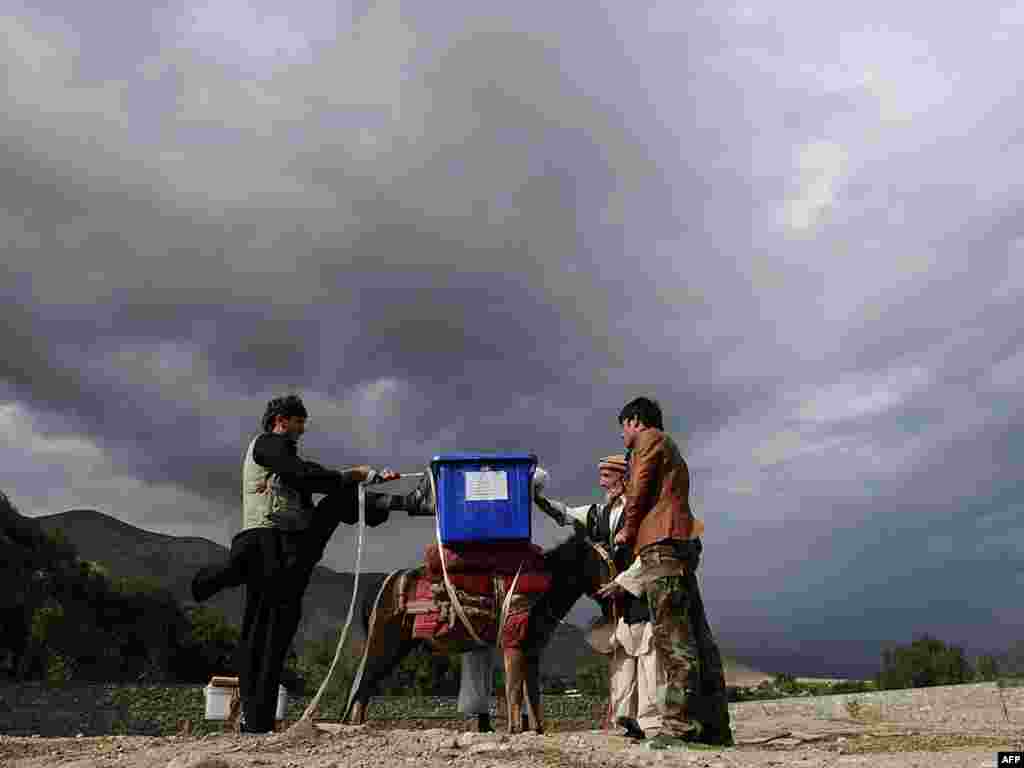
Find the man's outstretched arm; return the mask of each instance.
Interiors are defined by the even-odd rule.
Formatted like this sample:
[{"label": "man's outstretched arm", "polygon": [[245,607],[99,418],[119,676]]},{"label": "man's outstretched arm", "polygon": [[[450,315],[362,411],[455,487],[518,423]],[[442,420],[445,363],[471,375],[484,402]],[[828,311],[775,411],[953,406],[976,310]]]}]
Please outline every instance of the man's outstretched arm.
[{"label": "man's outstretched arm", "polygon": [[304,460],[293,454],[286,437],[267,432],[258,438],[253,448],[253,457],[256,463],[275,473],[287,476],[289,484],[300,491],[308,493],[330,494],[341,490],[365,479],[365,468],[359,467],[344,471],[328,469],[314,462]]},{"label": "man's outstretched arm", "polygon": [[589,515],[593,505],[571,507],[560,501],[547,498],[539,493],[535,493],[534,500],[538,507],[561,526],[566,526],[575,522],[585,527],[588,526]]}]

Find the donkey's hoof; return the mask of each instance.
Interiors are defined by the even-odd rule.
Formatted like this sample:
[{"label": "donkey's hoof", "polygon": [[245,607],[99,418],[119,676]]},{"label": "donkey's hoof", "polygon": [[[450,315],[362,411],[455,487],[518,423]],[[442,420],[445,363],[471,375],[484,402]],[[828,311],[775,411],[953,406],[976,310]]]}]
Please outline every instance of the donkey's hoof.
[{"label": "donkey's hoof", "polygon": [[356,701],[353,705],[351,709],[347,714],[343,722],[348,725],[364,725],[366,718],[366,707],[364,703]]}]

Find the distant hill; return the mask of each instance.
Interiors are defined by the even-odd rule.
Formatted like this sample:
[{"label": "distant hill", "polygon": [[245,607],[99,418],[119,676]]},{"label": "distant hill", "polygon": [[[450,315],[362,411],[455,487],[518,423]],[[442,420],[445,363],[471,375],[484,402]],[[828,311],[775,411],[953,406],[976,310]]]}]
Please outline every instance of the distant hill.
[{"label": "distant hill", "polygon": [[[228,548],[203,538],[170,536],[142,529],[95,510],[78,509],[34,518],[45,532],[62,528],[82,559],[98,561],[107,566],[113,577],[148,578],[167,589],[184,605],[194,604],[190,590],[191,580],[200,567],[226,560],[229,554]],[[297,642],[320,638],[327,632],[340,632],[346,618],[354,579],[353,575],[318,566],[314,572],[303,605],[303,618],[297,636]],[[222,611],[230,622],[240,626],[244,607],[244,588],[226,590],[204,604]],[[364,572],[360,577],[360,598],[379,585],[385,574]],[[354,617],[352,631],[353,637],[362,639],[361,623]]]},{"label": "distant hill", "polygon": [[[24,519],[38,524],[46,533],[62,528],[82,559],[97,561],[107,566],[112,576],[152,579],[167,589],[184,605],[193,604],[190,589],[191,579],[200,567],[227,559],[228,549],[204,538],[171,536],[142,529],[95,510],[75,509],[63,513]],[[326,633],[340,633],[346,617],[353,585],[353,575],[318,565],[305,596],[302,622],[296,639],[298,645],[310,639],[319,639]],[[543,656],[542,670],[546,675],[575,669],[581,660],[596,655],[585,642],[583,630],[571,624],[561,624]],[[231,623],[240,626],[243,609],[244,588],[225,591],[205,604],[222,611]],[[731,659],[725,660],[728,685],[750,686],[772,677]],[[360,599],[378,589],[385,573],[362,573],[359,586]],[[351,630],[354,642],[361,643],[364,636],[357,614]]]}]

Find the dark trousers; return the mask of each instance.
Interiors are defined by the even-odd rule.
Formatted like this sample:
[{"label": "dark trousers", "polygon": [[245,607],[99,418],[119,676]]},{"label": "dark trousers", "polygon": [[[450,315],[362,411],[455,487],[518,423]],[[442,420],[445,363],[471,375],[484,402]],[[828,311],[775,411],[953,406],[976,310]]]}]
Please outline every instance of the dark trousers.
[{"label": "dark trousers", "polygon": [[272,527],[244,530],[233,538],[229,560],[224,564],[203,569],[196,575],[195,590],[205,599],[226,587],[246,585],[246,598],[241,633],[236,660],[243,716],[247,729],[272,731],[282,668],[301,619],[302,599],[313,572],[337,526],[342,522],[353,523],[357,517],[356,488],[323,497],[317,505],[311,526],[303,531],[287,532]]}]

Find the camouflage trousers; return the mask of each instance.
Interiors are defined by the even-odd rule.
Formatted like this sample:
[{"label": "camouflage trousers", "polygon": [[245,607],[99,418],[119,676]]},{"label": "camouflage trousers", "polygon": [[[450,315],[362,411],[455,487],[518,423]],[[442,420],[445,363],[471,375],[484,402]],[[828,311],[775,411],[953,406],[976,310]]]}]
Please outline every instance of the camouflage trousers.
[{"label": "camouflage trousers", "polygon": [[672,736],[695,735],[702,741],[718,744],[732,744],[728,705],[721,656],[707,620],[695,572],[699,559],[699,549],[682,554],[670,548],[656,545],[640,554],[645,568],[674,571],[655,578],[645,586],[652,620],[653,641],[663,672],[659,680],[656,697],[664,734]]}]

